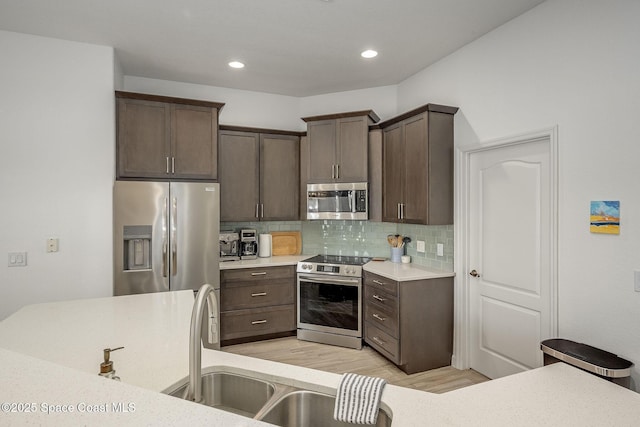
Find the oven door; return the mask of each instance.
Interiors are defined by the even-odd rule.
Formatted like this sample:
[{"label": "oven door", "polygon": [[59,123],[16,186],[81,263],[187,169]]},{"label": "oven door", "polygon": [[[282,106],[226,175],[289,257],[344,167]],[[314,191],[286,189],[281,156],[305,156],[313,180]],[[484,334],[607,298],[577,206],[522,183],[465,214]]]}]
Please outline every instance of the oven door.
[{"label": "oven door", "polygon": [[297,284],[298,303],[297,308],[297,328],[362,338],[362,315],[361,311],[362,297],[362,282],[361,278],[338,277],[326,275],[315,275],[299,274]]}]

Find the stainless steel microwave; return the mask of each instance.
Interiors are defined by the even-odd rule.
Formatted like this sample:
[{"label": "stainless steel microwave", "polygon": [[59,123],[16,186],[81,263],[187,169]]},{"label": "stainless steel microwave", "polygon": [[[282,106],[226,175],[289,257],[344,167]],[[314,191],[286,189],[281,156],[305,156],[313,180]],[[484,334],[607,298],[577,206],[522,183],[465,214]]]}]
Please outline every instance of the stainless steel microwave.
[{"label": "stainless steel microwave", "polygon": [[368,186],[366,182],[359,183],[345,183],[307,184],[307,220],[324,219],[353,220],[368,220]]}]

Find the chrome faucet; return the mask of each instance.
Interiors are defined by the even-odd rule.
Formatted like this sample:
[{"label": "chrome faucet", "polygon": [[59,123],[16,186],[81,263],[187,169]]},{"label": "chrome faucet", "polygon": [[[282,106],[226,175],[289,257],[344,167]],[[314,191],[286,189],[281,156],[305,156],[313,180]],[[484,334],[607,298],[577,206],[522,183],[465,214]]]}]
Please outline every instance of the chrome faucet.
[{"label": "chrome faucet", "polygon": [[201,362],[203,316],[205,305],[207,302],[208,316],[208,321],[207,328],[209,341],[216,342],[218,338],[217,335],[217,301],[214,289],[210,284],[204,284],[198,291],[192,312],[190,330],[189,365],[189,385],[187,398],[199,403],[202,399]]}]

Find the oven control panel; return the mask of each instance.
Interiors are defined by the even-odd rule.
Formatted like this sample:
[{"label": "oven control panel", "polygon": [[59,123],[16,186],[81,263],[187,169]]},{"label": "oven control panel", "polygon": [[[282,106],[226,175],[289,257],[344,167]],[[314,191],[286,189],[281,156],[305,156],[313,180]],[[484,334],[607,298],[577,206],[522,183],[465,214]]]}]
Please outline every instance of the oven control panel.
[{"label": "oven control panel", "polygon": [[297,273],[312,273],[336,275],[354,277],[360,277],[362,274],[362,267],[360,266],[347,265],[325,264],[301,262],[297,266]]}]

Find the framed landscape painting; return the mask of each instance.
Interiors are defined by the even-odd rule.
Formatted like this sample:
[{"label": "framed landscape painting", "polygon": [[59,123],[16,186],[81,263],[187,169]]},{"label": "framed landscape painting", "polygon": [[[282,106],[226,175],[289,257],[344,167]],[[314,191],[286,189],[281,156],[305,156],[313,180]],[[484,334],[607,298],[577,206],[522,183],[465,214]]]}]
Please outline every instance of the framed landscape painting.
[{"label": "framed landscape painting", "polygon": [[593,233],[608,234],[619,234],[620,224],[620,201],[591,201],[590,216],[590,230]]}]

